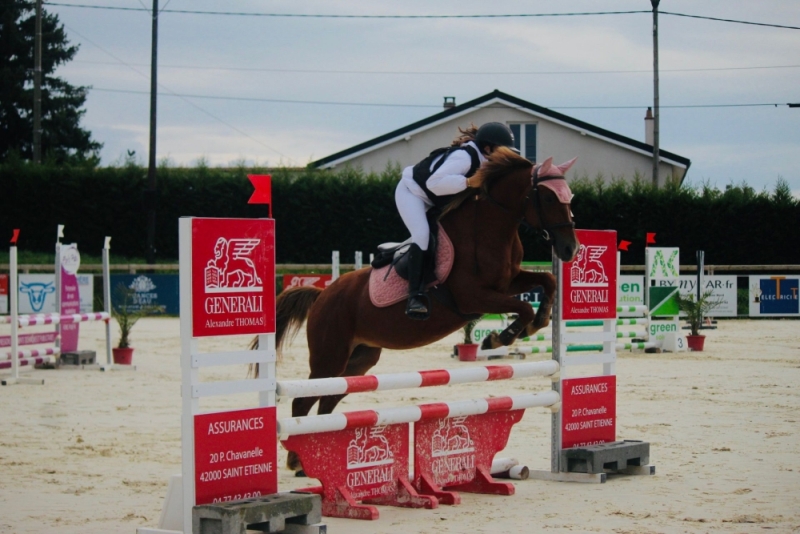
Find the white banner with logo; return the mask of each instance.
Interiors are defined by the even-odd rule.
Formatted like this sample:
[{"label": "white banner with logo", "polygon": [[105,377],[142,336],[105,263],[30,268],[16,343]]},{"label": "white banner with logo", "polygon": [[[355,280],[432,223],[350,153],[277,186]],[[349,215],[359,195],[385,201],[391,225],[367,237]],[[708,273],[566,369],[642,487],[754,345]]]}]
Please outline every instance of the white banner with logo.
[{"label": "white banner with logo", "polygon": [[[56,301],[55,274],[20,274],[18,278],[18,292],[19,314],[56,313]],[[79,289],[81,313],[91,313],[93,309],[93,303],[94,279],[93,275],[78,275],[77,276]]]},{"label": "white banner with logo", "polygon": [[[704,276],[703,281],[705,291],[712,290],[711,299],[719,302],[718,306],[708,315],[712,317],[737,317],[737,275],[714,275],[712,276]],[[644,305],[644,277],[637,275],[621,275],[619,279],[618,298],[618,305],[625,306]],[[690,293],[696,295],[697,275],[679,275],[680,294],[687,297]],[[670,281],[662,280],[659,285],[670,285]],[[621,313],[619,316],[636,315]]]},{"label": "white banner with logo", "polygon": [[798,297],[798,291],[800,276],[796,275],[762,275],[760,276],[749,276],[748,291],[749,312],[750,316],[786,316],[795,317],[800,315],[800,309]]}]

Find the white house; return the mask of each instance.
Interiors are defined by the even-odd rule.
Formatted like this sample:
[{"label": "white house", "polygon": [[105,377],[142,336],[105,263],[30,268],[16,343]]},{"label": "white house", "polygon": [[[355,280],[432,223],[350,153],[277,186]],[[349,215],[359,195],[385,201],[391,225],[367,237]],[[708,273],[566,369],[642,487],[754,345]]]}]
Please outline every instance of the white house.
[{"label": "white house", "polygon": [[[496,90],[486,95],[456,106],[452,97],[445,97],[444,110],[432,116],[313,162],[312,166],[322,168],[360,167],[367,171],[384,171],[389,163],[399,163],[401,167],[414,164],[436,148],[449,145],[458,132],[458,128],[493,121],[506,122],[515,134],[515,141],[523,156],[532,161],[541,160],[553,155],[555,162],[562,162],[578,156],[578,161],[569,174],[570,178],[587,176],[593,179],[600,175],[608,182],[617,177],[630,182],[637,174],[651,184],[653,164],[652,121],[649,111],[645,121],[646,143],[601,128]],[[658,183],[660,187],[672,178],[682,183],[691,164],[688,158],[660,149]]]}]

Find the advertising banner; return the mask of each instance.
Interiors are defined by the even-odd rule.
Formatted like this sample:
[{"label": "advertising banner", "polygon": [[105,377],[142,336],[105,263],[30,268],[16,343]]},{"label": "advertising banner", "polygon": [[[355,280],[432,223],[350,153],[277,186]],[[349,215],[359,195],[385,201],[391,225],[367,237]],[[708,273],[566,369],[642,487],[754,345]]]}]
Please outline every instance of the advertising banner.
[{"label": "advertising banner", "polygon": [[169,274],[128,274],[124,275],[111,275],[110,281],[112,304],[115,308],[123,304],[126,290],[131,290],[128,296],[127,308],[132,312],[136,313],[145,308],[156,308],[160,314],[175,315],[180,315],[179,286],[179,275]]},{"label": "advertising banner", "polygon": [[616,231],[575,230],[580,242],[578,254],[572,262],[562,264],[562,277],[564,290],[562,313],[563,319],[607,319],[616,318],[617,294],[617,268]]},{"label": "advertising banner", "polygon": [[561,449],[567,449],[577,447],[583,447],[616,441],[616,375],[566,379],[562,381],[562,440]]},{"label": "advertising banner", "polygon": [[800,277],[796,275],[763,275],[759,276],[750,276],[748,285],[749,289],[749,316],[800,316],[800,302],[798,298],[798,290]]},{"label": "advertising banner", "polygon": [[10,314],[9,305],[9,275],[5,274],[0,274],[0,314]]},{"label": "advertising banner", "polygon": [[[62,245],[60,254],[61,264],[61,314],[66,315],[77,314],[81,312],[79,289],[77,277],[77,272],[80,266],[80,255],[75,244]],[[60,325],[59,329],[61,338],[60,347],[62,352],[72,352],[78,350],[80,323],[66,323]]]},{"label": "advertising banner", "polygon": [[[703,278],[704,291],[712,291],[711,299],[719,303],[708,315],[714,317],[737,317],[737,275],[708,275]],[[618,286],[618,303],[623,306],[644,305],[644,277],[639,275],[621,275]],[[697,275],[679,275],[679,290],[681,295],[686,296],[692,294],[696,295]],[[620,312],[621,317],[636,315],[633,313]],[[660,283],[669,284],[674,283],[664,280]]]},{"label": "advertising banner", "polygon": [[648,247],[646,250],[646,268],[650,280],[656,282],[656,285],[663,285],[658,282],[665,280],[675,280],[679,278],[680,260],[680,248]]},{"label": "advertising banner", "polygon": [[275,240],[274,219],[203,219],[192,219],[192,333],[194,337],[246,334],[263,334],[275,332]]},{"label": "advertising banner", "polygon": [[276,407],[263,407],[258,408],[198,415],[194,416],[196,505],[260,497],[277,493],[277,452]]},{"label": "advertising banner", "polygon": [[[712,317],[737,317],[737,275],[707,275],[703,277],[703,288],[701,294],[711,290],[710,299],[718,304],[706,315]],[[697,295],[697,275],[680,275],[680,292],[682,296]]]},{"label": "advertising banner", "polygon": [[[18,305],[20,314],[56,313],[55,274],[19,274],[18,279]],[[80,313],[92,313],[93,309],[93,301],[94,279],[93,275],[83,275],[77,274],[77,279],[80,302]]]}]

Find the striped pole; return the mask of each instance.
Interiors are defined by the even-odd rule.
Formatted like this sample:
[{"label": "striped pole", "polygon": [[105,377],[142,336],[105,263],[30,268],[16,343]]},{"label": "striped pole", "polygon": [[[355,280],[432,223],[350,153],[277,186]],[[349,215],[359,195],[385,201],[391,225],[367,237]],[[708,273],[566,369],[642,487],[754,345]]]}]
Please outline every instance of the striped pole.
[{"label": "striped pole", "polygon": [[[18,323],[20,327],[53,324],[67,324],[94,321],[108,320],[111,316],[105,312],[94,312],[85,314],[73,314],[61,315],[57,313],[44,314],[22,315],[18,316]],[[3,322],[10,322],[9,319]]]},{"label": "striped pole", "polygon": [[540,407],[551,407],[556,410],[560,402],[560,395],[554,391],[546,391],[541,393],[458,401],[436,403],[385,409],[356,411],[323,415],[280,419],[277,424],[280,440],[295,435],[336,431],[361,427],[382,426],[415,422],[423,420],[439,419]]},{"label": "striped pole", "polygon": [[[617,350],[640,350],[657,347],[657,344],[653,342],[625,342],[615,344]],[[553,352],[552,346],[518,346],[514,348],[518,354],[549,354]],[[604,351],[603,344],[592,344],[590,345],[571,345],[566,347],[566,352],[579,352]]]},{"label": "striped pole", "polygon": [[[54,356],[36,356],[38,357],[24,358],[20,358],[16,360],[18,366],[26,366],[35,365],[45,363],[55,364],[55,360]],[[5,369],[12,368],[15,362],[9,359],[0,361],[0,369]]]},{"label": "striped pole", "polygon": [[276,392],[277,396],[293,398],[325,396],[363,392],[413,388],[523,378],[538,376],[552,376],[559,372],[558,363],[552,361],[530,362],[520,364],[474,367],[451,370],[434,370],[378,375],[372,375],[304,380],[278,381]]},{"label": "striped pole", "polygon": [[[42,349],[18,350],[17,355],[18,358],[29,358],[54,355],[58,355],[60,352],[57,347],[49,347]],[[11,359],[12,352],[4,352],[0,354],[0,361],[10,361]]]}]

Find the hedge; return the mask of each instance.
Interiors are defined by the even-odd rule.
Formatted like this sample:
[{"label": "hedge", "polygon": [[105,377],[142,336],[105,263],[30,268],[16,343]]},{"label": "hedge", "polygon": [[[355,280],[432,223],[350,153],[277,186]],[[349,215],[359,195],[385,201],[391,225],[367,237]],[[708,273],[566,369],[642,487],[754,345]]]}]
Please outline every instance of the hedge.
[{"label": "hedge", "polygon": [[[329,263],[332,250],[339,250],[343,263],[353,262],[354,251],[372,252],[378,243],[405,239],[409,235],[395,209],[394,191],[401,169],[394,167],[375,175],[351,169],[338,172],[309,169],[210,168],[202,165],[190,168],[160,167],[158,173],[156,256],[159,262],[176,262],[178,254],[178,218],[182,216],[226,217],[262,217],[267,215],[267,206],[246,204],[253,190],[246,174],[273,174],[273,214],[277,222],[277,263]],[[634,242],[622,263],[643,265],[645,233],[655,232],[658,246],[677,246],[687,251],[683,257],[691,258],[695,250],[706,250],[706,264],[800,264],[800,201],[792,196],[786,182],[779,180],[774,192],[757,191],[745,185],[728,187],[722,190],[706,186],[698,188],[672,186],[658,190],[642,182],[606,184],[584,178],[570,182],[574,193],[573,210],[579,228],[617,230],[620,238]],[[146,169],[133,165],[100,168],[35,166],[19,162],[0,164],[0,230],[10,237],[12,228],[21,228],[20,248],[31,251],[52,252],[57,224],[66,225],[66,242],[77,242],[85,253],[99,253],[105,235],[112,236],[112,252],[116,257],[144,258],[146,247],[146,212],[143,193],[147,186]],[[549,260],[549,253],[539,237],[522,234],[527,260]]]}]

